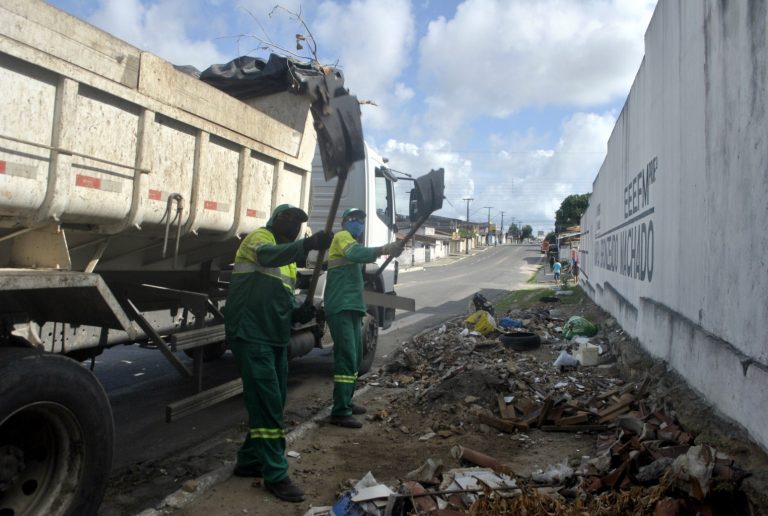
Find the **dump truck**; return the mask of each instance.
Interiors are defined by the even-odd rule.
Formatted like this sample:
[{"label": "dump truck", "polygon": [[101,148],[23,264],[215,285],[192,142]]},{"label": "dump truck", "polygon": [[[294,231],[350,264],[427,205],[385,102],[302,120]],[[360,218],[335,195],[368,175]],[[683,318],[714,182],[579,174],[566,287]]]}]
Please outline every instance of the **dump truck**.
[{"label": "dump truck", "polygon": [[[343,201],[376,214],[365,242],[378,245],[395,240],[394,177],[363,141],[358,100],[346,91],[340,70],[271,56],[269,62],[283,67],[262,86],[229,89],[215,73],[209,84],[169,64],[39,0],[0,0],[0,269],[0,514],[94,514],[103,496],[112,461],[114,423],[107,394],[86,366],[99,354],[116,345],[131,343],[158,349],[191,384],[192,397],[166,409],[169,421],[241,391],[238,379],[207,395],[201,391],[203,364],[225,353],[223,317],[228,271],[242,236],[264,225],[274,207],[287,202],[310,212],[316,225]],[[365,272],[372,307],[365,321],[367,367],[373,359],[378,328],[389,324],[400,301],[394,294],[396,263],[388,269]],[[321,319],[294,327],[289,350],[292,358],[327,344]],[[310,203],[314,156],[325,181],[343,182],[324,215],[321,211],[329,186],[315,180],[316,203]],[[322,305],[322,279],[310,288],[299,301]],[[315,273],[311,263],[300,271],[299,283],[312,284]]]}]

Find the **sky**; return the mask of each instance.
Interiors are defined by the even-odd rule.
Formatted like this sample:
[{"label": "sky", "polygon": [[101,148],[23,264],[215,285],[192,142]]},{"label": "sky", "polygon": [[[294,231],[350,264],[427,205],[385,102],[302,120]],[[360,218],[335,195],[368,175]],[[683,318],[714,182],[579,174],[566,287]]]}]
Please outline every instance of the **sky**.
[{"label": "sky", "polygon": [[[604,159],[607,142],[644,55],[644,35],[657,0],[280,0],[54,0],[50,3],[176,65],[190,64],[202,70],[215,63],[225,63],[240,55],[267,56],[272,51],[310,57],[308,50],[296,50],[296,33],[313,36],[320,62],[341,67],[347,88],[361,100],[376,103],[361,105],[366,142],[388,159],[390,168],[417,176],[442,167],[446,175],[446,201],[438,215],[466,219],[468,202],[471,221],[490,221],[508,227],[511,222],[533,226],[534,232],[553,230],[556,210],[567,195],[588,193]],[[398,213],[406,213],[408,182],[398,182]]]}]

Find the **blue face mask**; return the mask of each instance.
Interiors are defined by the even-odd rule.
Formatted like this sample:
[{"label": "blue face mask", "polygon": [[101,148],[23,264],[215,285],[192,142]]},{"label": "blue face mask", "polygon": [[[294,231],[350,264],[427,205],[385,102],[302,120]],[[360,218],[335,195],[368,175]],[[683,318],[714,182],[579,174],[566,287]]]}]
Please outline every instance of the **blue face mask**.
[{"label": "blue face mask", "polygon": [[355,238],[359,237],[363,232],[365,227],[363,222],[356,220],[349,220],[344,225],[344,229],[350,232],[351,235]]}]

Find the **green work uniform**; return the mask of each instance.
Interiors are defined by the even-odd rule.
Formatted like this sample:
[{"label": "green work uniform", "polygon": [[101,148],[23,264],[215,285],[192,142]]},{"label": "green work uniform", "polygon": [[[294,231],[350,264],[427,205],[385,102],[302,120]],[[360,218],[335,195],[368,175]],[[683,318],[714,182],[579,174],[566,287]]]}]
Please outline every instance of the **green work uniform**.
[{"label": "green work uniform", "polygon": [[360,245],[348,231],[344,230],[335,234],[329,251],[328,268],[324,298],[324,307],[334,345],[335,368],[332,416],[350,416],[352,401],[360,363],[363,355],[361,321],[366,312],[366,306],[363,301],[364,280],[361,264],[374,262],[378,256],[377,249]]},{"label": "green work uniform", "polygon": [[236,255],[225,308],[225,324],[227,341],[241,373],[245,401],[249,417],[249,431],[238,453],[237,464],[245,467],[261,465],[265,481],[274,483],[288,477],[288,465],[285,456],[285,437],[283,427],[283,414],[287,390],[287,347],[291,332],[291,313],[295,306],[294,289],[296,278],[296,261],[304,257],[303,240],[284,244],[277,244],[273,233],[267,228],[260,228],[247,236],[240,245]]}]

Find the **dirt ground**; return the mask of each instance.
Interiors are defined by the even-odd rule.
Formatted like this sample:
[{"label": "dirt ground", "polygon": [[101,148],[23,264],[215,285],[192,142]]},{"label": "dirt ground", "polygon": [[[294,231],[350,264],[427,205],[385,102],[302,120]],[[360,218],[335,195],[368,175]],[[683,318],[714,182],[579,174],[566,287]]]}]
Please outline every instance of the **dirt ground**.
[{"label": "dirt ground", "polygon": [[[413,410],[397,411],[398,423],[408,428],[408,433],[385,422],[367,422],[361,430],[351,430],[323,424],[289,448],[302,454],[299,459],[290,459],[291,475],[306,492],[306,503],[288,504],[277,501],[258,483],[247,479],[233,478],[213,488],[188,508],[171,513],[181,515],[215,515],[230,516],[248,514],[266,515],[270,514],[303,515],[310,507],[333,505],[342,490],[370,471],[379,482],[394,486],[410,471],[419,467],[428,458],[443,460],[446,469],[460,466],[450,453],[451,448],[457,444],[490,454],[512,466],[517,473],[528,474],[554,461],[559,463],[566,457],[590,454],[594,447],[594,436],[567,434],[547,434],[537,431],[525,436],[500,435],[496,432],[456,434],[446,438],[436,437],[424,442],[418,439],[425,431],[424,425],[428,417]],[[373,388],[366,393],[363,400],[370,412],[388,411],[397,404],[402,391],[397,389]]]},{"label": "dirt ground", "polygon": [[[289,444],[289,450],[300,455],[289,458],[291,476],[306,492],[306,501],[298,504],[282,503],[266,492],[258,480],[231,477],[194,496],[195,484],[186,486],[195,498],[182,508],[164,507],[159,513],[188,516],[207,515],[304,515],[310,507],[332,506],[342,493],[368,472],[394,490],[410,473],[430,459],[442,462],[444,471],[462,466],[450,453],[457,444],[492,456],[523,478],[553,465],[564,464],[574,468],[596,454],[597,438],[595,433],[545,432],[535,428],[525,431],[501,432],[478,421],[477,412],[492,412],[501,393],[519,379],[542,385],[569,383],[569,389],[605,389],[641,381],[649,372],[652,379],[648,402],[674,416],[687,431],[697,435],[695,443],[705,442],[730,455],[748,475],[741,489],[753,502],[752,513],[743,500],[727,514],[764,514],[768,509],[768,461],[764,453],[747,439],[738,427],[722,420],[662,364],[649,359],[607,314],[581,295],[577,302],[569,304],[533,302],[522,312],[513,303],[510,315],[522,317],[551,312],[556,317],[551,324],[534,328],[544,338],[540,348],[516,353],[497,342],[478,338],[464,348],[459,333],[464,315],[418,339],[403,343],[405,352],[392,357],[392,362],[365,376],[356,402],[368,408],[364,426],[358,430],[335,427],[320,420],[317,426]],[[593,339],[606,349],[599,366],[560,371],[551,364],[567,344],[558,333],[557,322],[573,315],[580,315],[598,324],[601,332]],[[241,428],[210,449],[181,460],[174,470],[158,476],[155,491],[165,478],[178,486],[204,472],[227,465],[241,440]],[[111,486],[113,496],[139,497],[135,488],[153,490],[146,476],[159,474],[150,464],[148,471],[136,470]],[[416,348],[430,359],[408,365],[408,349]],[[423,351],[430,346],[439,346],[430,354]],[[441,339],[452,344],[440,349]],[[116,509],[103,515],[122,513]]]}]

